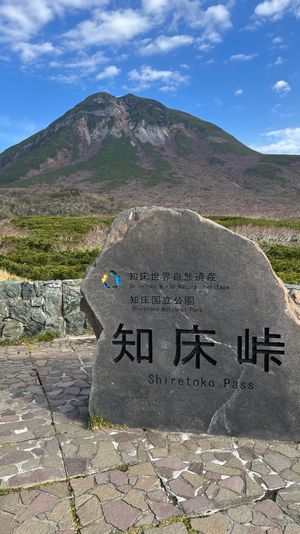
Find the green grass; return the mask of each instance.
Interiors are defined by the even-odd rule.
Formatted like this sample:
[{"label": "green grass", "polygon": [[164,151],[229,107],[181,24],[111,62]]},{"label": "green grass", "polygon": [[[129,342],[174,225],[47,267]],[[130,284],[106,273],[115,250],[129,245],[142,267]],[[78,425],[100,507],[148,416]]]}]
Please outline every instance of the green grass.
[{"label": "green grass", "polygon": [[[82,248],[80,244],[84,242],[85,237],[91,228],[99,226],[106,230],[115,217],[108,216],[66,217],[56,216],[33,216],[29,217],[19,217],[12,220],[14,226],[25,231],[30,235],[26,237],[8,237],[0,239],[0,267],[6,269],[9,273],[33,280],[67,279],[82,278],[86,269],[93,263],[99,253],[99,248]],[[261,243],[261,247],[265,252],[278,276],[286,283],[300,283],[300,247],[285,245]],[[249,226],[283,228],[300,231],[300,220],[280,220],[258,219],[243,217],[207,216],[212,220],[224,226],[233,230],[240,226]],[[63,244],[64,250],[60,249]]]},{"label": "green grass", "polygon": [[300,247],[295,247],[287,246],[276,244],[271,245],[266,243],[262,243],[261,247],[266,254],[275,272],[284,282],[293,284],[300,284]]},{"label": "green grass", "polygon": [[[107,421],[101,416],[97,415],[93,416],[91,416],[88,423],[88,429],[92,430],[99,429],[115,429],[124,430],[128,427],[125,425],[117,425]],[[123,465],[127,465],[125,464],[120,464]],[[123,469],[118,469],[121,470]]]},{"label": "green grass", "polygon": [[23,336],[17,339],[0,339],[0,347],[3,346],[10,346],[24,344],[29,344],[31,345],[35,342],[50,342],[59,337],[59,334],[52,332],[45,332],[47,333],[31,336]]},{"label": "green grass", "polygon": [[71,217],[55,216],[41,216],[19,217],[12,220],[13,225],[20,229],[34,233],[34,239],[38,238],[52,242],[56,240],[65,241],[71,240],[75,242],[80,241],[93,226],[98,225],[106,226],[111,224],[114,218],[113,216],[102,216]]},{"label": "green grass", "polygon": [[[111,224],[113,218],[109,216],[69,217],[50,216],[15,217],[12,222],[14,226],[28,232],[29,237],[6,237],[0,240],[0,250],[9,251],[0,255],[0,266],[10,273],[33,280],[65,279],[82,278],[85,271],[93,262],[99,253],[99,248],[79,248],[89,230],[95,226],[106,228]],[[60,250],[60,246],[68,246],[66,250]]]}]

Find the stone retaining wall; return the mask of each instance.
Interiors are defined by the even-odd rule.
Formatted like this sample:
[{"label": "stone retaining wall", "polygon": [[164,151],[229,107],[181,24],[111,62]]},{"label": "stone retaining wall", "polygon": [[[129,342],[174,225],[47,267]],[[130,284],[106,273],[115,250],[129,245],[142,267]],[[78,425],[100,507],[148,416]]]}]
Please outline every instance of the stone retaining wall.
[{"label": "stone retaining wall", "polygon": [[18,338],[22,336],[31,336],[51,332],[61,335],[72,334],[78,335],[83,334],[86,326],[85,315],[80,310],[80,290],[81,280],[56,280],[52,281],[16,282],[4,281],[0,282],[0,339]]},{"label": "stone retaining wall", "polygon": [[[53,281],[16,282],[4,281],[0,282],[0,339],[12,339],[24,336],[31,336],[51,332],[61,335],[80,335],[84,333],[86,328],[86,321],[84,313],[80,311],[80,288],[82,280],[57,280]],[[291,300],[295,303],[297,312],[300,320],[300,286],[287,285]]]}]

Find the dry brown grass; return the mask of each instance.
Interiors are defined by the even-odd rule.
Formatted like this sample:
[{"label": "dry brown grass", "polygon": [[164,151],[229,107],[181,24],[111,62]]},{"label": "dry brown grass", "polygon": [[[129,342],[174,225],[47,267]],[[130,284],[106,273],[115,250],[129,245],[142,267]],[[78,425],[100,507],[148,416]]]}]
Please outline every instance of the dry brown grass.
[{"label": "dry brown grass", "polygon": [[67,250],[74,249],[87,250],[91,249],[96,248],[102,249],[103,246],[109,231],[109,226],[102,224],[104,225],[97,225],[90,229],[81,241],[77,243],[74,243],[74,239],[72,236],[69,240],[64,237],[64,243],[55,243],[55,250]]},{"label": "dry brown grass", "polygon": [[4,269],[1,269],[0,267],[0,281],[27,281],[27,279],[14,275],[12,275]]},{"label": "dry brown grass", "polygon": [[0,239],[7,237],[27,237],[28,233],[23,230],[17,228],[13,226],[9,220],[4,220],[0,222]]},{"label": "dry brown grass", "polygon": [[299,230],[295,230],[290,228],[281,227],[277,227],[259,226],[248,224],[250,225],[238,225],[235,227],[230,228],[240,234],[248,238],[257,242],[263,242],[273,244],[278,244],[294,246],[300,246],[300,234]]}]

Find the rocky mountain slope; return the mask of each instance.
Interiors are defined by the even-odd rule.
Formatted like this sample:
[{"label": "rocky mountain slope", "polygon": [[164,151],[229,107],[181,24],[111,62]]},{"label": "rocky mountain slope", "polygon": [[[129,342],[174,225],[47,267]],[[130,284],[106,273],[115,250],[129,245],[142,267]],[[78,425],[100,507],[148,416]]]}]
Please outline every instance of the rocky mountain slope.
[{"label": "rocky mountain slope", "polygon": [[[33,193],[37,195],[53,194],[53,188],[60,191],[65,201],[68,196],[64,191],[75,188],[77,197],[86,199],[87,195],[98,195],[116,205],[153,204],[190,207],[204,213],[243,214],[277,216],[299,216],[300,180],[300,156],[263,155],[252,150],[215,125],[183,112],[167,108],[159,102],[130,95],[117,98],[107,93],[97,93],[86,99],[43,130],[0,154],[0,184],[2,196],[15,194],[22,188],[24,199]],[[84,202],[84,210],[89,209]]]}]

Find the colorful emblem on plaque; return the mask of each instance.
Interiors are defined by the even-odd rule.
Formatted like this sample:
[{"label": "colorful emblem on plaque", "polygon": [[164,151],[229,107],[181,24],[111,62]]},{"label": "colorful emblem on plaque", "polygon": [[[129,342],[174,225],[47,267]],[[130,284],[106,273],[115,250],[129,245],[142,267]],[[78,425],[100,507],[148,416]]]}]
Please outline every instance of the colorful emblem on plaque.
[{"label": "colorful emblem on plaque", "polygon": [[121,283],[121,277],[114,271],[112,270],[108,272],[110,273],[104,273],[102,276],[101,281],[105,288],[116,288],[120,287]]}]

